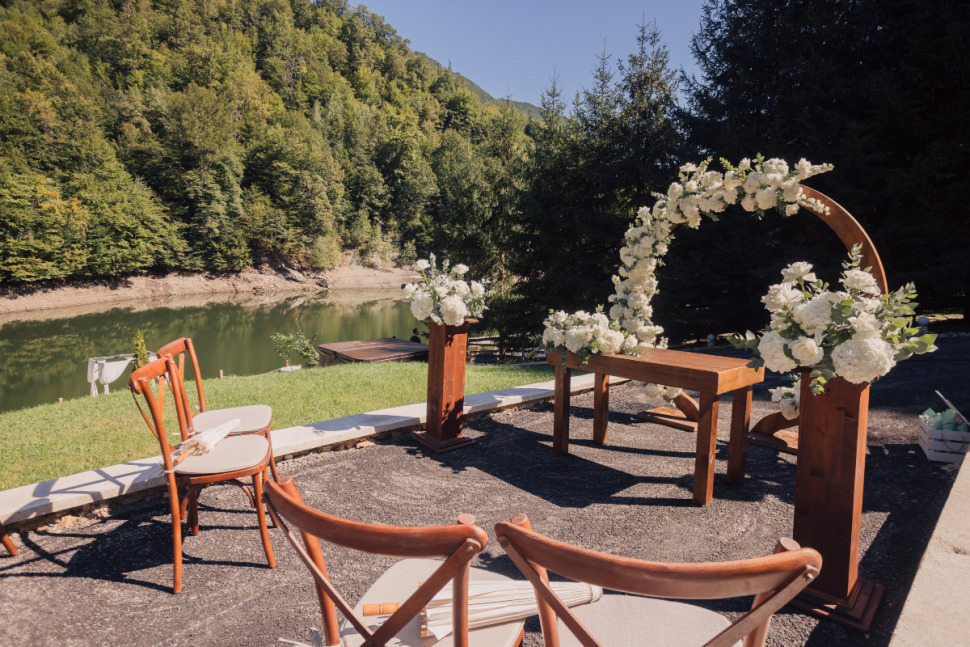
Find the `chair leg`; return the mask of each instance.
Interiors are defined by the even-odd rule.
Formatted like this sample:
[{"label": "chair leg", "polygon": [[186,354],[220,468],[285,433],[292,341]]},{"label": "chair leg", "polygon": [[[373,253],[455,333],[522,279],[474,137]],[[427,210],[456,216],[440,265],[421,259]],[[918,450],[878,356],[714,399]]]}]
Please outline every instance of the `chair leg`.
[{"label": "chair leg", "polygon": [[11,556],[15,556],[18,554],[18,550],[6,531],[1,521],[0,523],[0,539],[3,545],[7,550]]},{"label": "chair leg", "polygon": [[169,487],[170,505],[172,518],[173,540],[173,547],[174,557],[173,561],[174,573],[173,593],[178,593],[182,587],[182,551],[181,547],[182,543],[181,528],[181,507],[178,495],[178,491],[173,481]]},{"label": "chair leg", "polygon": [[191,535],[196,536],[199,534],[199,520],[198,507],[199,489],[192,488],[188,505],[187,530]]},{"label": "chair leg", "polygon": [[[272,514],[268,514],[267,517],[269,526],[273,528],[278,528],[278,525],[276,519]],[[265,483],[269,478],[269,474],[267,470],[264,470],[263,475],[263,482]],[[264,506],[265,511],[265,502],[260,498],[260,504]]]},{"label": "chair leg", "polygon": [[263,490],[262,486],[265,469],[264,471],[253,475],[253,486],[257,503],[256,508],[263,547],[270,567],[276,567],[275,559],[271,545],[267,526],[266,515],[263,500]]},{"label": "chair leg", "polygon": [[271,432],[267,429],[265,436],[269,444],[271,459],[270,457],[269,467],[272,473],[273,478],[276,482],[280,481],[275,462],[277,460],[273,451],[271,436]]}]

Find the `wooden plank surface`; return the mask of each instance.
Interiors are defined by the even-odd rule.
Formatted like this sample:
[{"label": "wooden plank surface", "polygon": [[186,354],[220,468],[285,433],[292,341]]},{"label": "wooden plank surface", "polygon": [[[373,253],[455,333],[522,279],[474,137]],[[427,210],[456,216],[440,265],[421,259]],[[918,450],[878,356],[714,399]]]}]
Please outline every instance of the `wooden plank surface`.
[{"label": "wooden plank surface", "polygon": [[360,340],[322,344],[318,345],[318,351],[323,365],[352,362],[372,362],[426,361],[428,356],[428,345],[395,338],[379,338],[381,339]]},{"label": "wooden plank surface", "polygon": [[[585,366],[580,366],[579,356],[568,353],[566,367],[600,374],[613,375],[646,382],[652,382],[696,391],[721,394],[763,381],[764,368],[754,369],[747,367],[748,360],[730,357],[664,349],[652,349],[637,357],[622,355],[592,355]],[[561,353],[551,352],[547,354],[547,363],[555,365],[561,361]]]}]

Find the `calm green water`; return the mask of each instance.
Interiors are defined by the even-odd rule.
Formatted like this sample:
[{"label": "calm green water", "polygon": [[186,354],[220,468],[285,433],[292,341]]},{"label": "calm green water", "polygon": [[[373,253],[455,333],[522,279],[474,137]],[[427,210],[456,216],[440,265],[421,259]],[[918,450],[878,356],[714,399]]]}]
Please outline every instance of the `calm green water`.
[{"label": "calm green water", "polygon": [[[294,333],[299,322],[309,338],[319,331],[318,343],[387,337],[410,338],[412,329],[418,325],[397,290],[386,292],[326,295],[188,297],[129,303],[96,311],[49,312],[23,315],[35,320],[0,321],[0,412],[78,397],[90,397],[87,379],[87,357],[132,353],[132,336],[140,329],[150,351],[180,337],[192,337],[204,377],[217,377],[221,368],[228,375],[247,375],[267,372],[283,365],[270,340],[274,332]],[[127,373],[109,386],[112,392],[126,388]]]}]

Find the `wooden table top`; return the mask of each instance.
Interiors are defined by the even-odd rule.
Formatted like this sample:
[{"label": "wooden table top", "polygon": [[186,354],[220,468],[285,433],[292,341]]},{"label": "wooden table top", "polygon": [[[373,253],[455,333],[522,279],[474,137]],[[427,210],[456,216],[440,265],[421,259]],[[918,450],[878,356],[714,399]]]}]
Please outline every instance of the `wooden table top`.
[{"label": "wooden table top", "polygon": [[[625,355],[591,355],[586,365],[581,366],[579,355],[568,353],[566,366],[571,369],[583,370],[599,374],[614,375],[631,379],[720,395],[747,386],[764,381],[764,368],[753,369],[746,366],[750,360],[709,354],[663,349],[650,349],[637,357]],[[561,361],[561,352],[549,352],[547,356],[547,364],[558,365]]]}]

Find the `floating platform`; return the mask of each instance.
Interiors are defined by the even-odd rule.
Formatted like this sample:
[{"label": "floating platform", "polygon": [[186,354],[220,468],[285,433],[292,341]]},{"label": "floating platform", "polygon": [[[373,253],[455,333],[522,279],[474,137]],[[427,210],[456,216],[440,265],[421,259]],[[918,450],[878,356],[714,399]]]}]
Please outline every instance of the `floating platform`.
[{"label": "floating platform", "polygon": [[428,345],[395,338],[381,338],[377,339],[318,344],[318,354],[321,366],[325,366],[355,362],[366,362],[370,363],[385,362],[428,361]]}]

